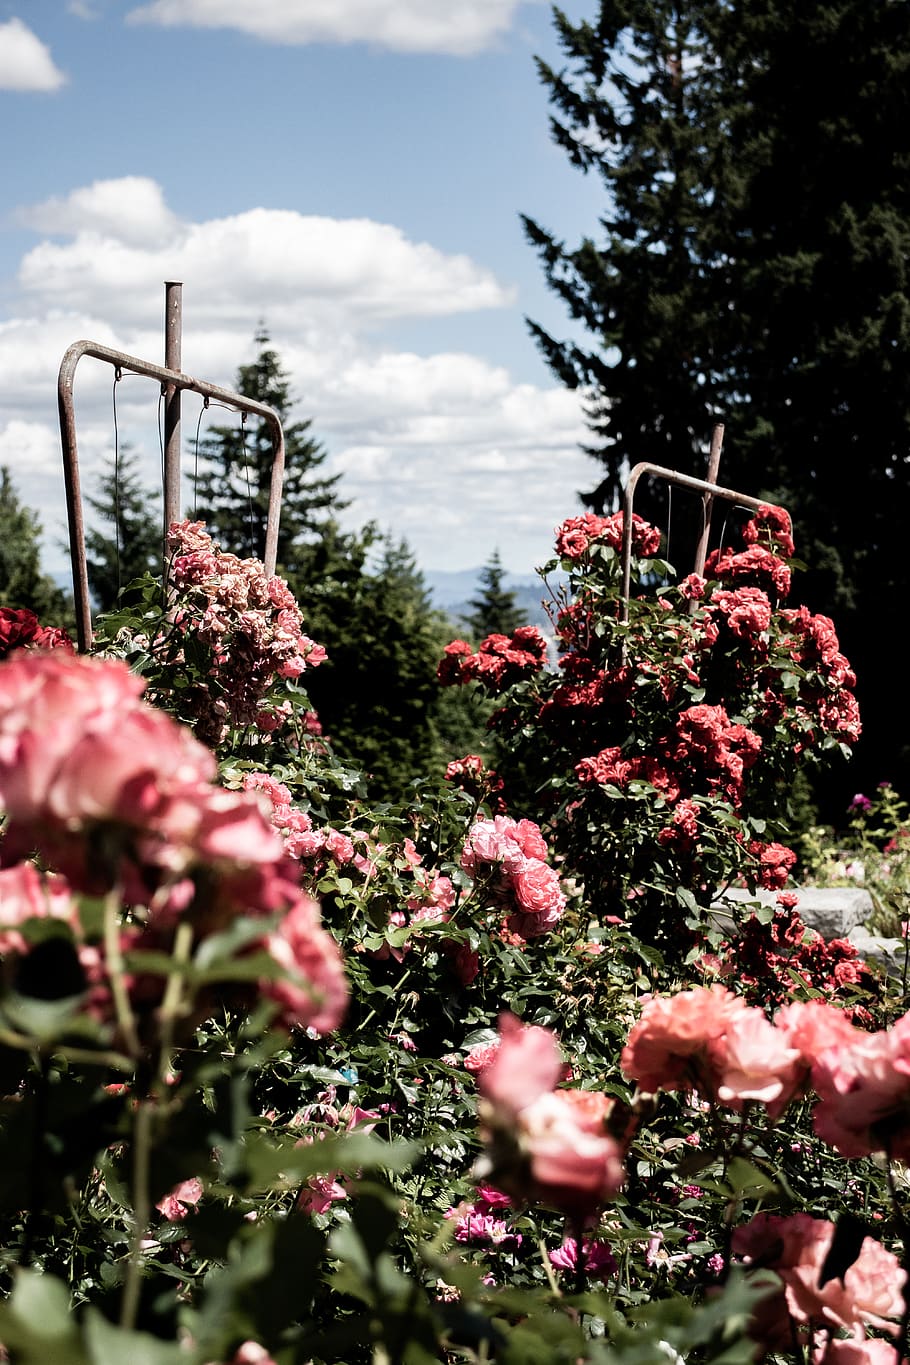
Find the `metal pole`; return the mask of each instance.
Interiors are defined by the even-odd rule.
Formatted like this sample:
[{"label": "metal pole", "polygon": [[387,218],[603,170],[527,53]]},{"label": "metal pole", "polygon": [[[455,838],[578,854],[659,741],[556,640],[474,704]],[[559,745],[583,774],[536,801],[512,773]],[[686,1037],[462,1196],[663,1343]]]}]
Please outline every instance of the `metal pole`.
[{"label": "metal pole", "polygon": [[[701,576],[703,572],[709,544],[714,495],[706,491],[703,498],[703,527],[696,551],[694,573]],[[716,484],[723,443],[724,426],[721,422],[713,427],[706,479],[708,484]]]},{"label": "metal pole", "polygon": [[[165,542],[169,526],[181,519],[181,454],[180,447],[181,387],[169,381],[164,387],[164,534]],[[182,329],[182,282],[165,282],[165,369],[181,373]]]}]

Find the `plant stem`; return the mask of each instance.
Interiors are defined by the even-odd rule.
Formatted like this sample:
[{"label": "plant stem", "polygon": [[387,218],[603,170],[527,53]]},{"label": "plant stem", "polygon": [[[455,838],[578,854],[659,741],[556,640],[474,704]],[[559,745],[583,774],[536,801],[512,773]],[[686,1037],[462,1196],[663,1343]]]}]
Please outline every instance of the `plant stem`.
[{"label": "plant stem", "polygon": [[149,1174],[153,1112],[153,1100],[144,1097],[137,1106],[133,1138],[132,1182],[133,1186],[133,1224],[131,1233],[128,1266],[121,1307],[120,1326],[128,1332],[135,1328],[139,1305],[142,1269],[142,1242],[147,1229],[150,1215]]},{"label": "plant stem", "polygon": [[104,942],[108,975],[118,1023],[128,1052],[134,1057],[138,1057],[141,1051],[136,1024],[125,983],[125,965],[119,938],[121,899],[118,888],[114,887],[105,898],[104,919]]}]

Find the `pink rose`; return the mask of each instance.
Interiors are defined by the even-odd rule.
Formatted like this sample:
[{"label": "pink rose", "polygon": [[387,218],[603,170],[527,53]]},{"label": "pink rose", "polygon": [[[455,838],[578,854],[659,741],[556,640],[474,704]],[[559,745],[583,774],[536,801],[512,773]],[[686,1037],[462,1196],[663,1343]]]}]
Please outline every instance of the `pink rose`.
[{"label": "pink rose", "polygon": [[321,927],[317,904],[302,894],[272,934],[268,936],[265,945],[271,957],[284,971],[282,978],[261,982],[262,994],[280,1005],[279,1020],[287,1027],[295,1025],[309,1028],[321,1035],[339,1026],[346,1011],[348,992],[340,951],[334,939]]},{"label": "pink rose", "polygon": [[156,1207],[168,1221],[180,1221],[185,1218],[189,1208],[194,1207],[202,1197],[204,1190],[201,1181],[197,1178],[192,1178],[177,1185],[165,1198],[158,1202]]},{"label": "pink rose", "polygon": [[835,1224],[803,1214],[784,1216],[759,1214],[749,1223],[734,1230],[732,1245],[734,1253],[746,1261],[774,1269],[784,1282],[783,1303],[779,1306],[798,1323],[824,1323],[852,1330],[870,1325],[894,1333],[904,1308],[902,1291],[907,1277],[896,1257],[875,1240],[866,1236],[855,1260],[842,1275],[821,1281],[822,1273],[835,1234]]},{"label": "pink rose", "polygon": [[606,1131],[606,1120],[613,1103],[607,1096],[594,1092],[553,1090],[563,1070],[555,1037],[546,1029],[525,1026],[508,1013],[500,1018],[500,1047],[479,1076],[481,1134],[486,1144],[489,1173],[496,1187],[518,1199],[542,1202],[577,1217],[591,1212],[619,1190],[624,1178],[621,1147]]}]

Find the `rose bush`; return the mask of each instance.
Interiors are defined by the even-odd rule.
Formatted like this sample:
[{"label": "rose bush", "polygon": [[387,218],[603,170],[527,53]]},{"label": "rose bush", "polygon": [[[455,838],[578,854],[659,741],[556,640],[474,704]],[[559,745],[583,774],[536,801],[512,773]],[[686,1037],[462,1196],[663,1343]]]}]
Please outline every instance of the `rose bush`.
[{"label": "rose bush", "polygon": [[[109,1365],[127,1358],[169,1365],[472,1361],[623,1365],[671,1359],[745,1365],[757,1359],[894,1365],[906,1355],[907,1002],[840,946],[810,936],[784,883],[791,870],[784,820],[767,814],[796,763],[825,754],[856,732],[848,672],[827,622],[780,606],[793,550],[785,517],[771,508],[745,527],[744,549],[714,556],[705,578],[634,599],[628,627],[615,614],[621,520],[585,515],[557,532],[571,587],[558,607],[561,666],[545,668],[546,644],[531,630],[448,651],[444,671],[469,677],[501,697],[498,731],[520,747],[537,794],[470,755],[427,780],[408,807],[373,806],[319,736],[300,682],[320,651],[302,647],[302,617],[257,565],[224,556],[197,525],[174,528],[176,597],[165,603],[156,584],[99,632],[99,658],[78,659],[24,634],[0,669],[0,1226],[0,1339],[13,1362]],[[700,914],[714,886],[743,877],[778,889],[779,905],[706,937]],[[639,574],[653,575],[658,533],[636,521]]]}]

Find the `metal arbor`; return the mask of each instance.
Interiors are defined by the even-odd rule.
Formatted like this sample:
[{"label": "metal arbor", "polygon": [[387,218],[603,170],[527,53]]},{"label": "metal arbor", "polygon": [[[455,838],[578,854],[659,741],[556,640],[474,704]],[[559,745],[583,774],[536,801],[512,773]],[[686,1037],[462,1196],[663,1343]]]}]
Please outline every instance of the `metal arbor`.
[{"label": "metal arbor", "polygon": [[117,372],[124,370],[158,380],[164,400],[164,487],[163,540],[171,523],[181,519],[180,399],[184,389],[242,412],[263,418],[271,433],[273,449],[264,560],[266,573],[275,573],[285,454],[284,436],[280,418],[273,408],[228,389],[186,375],[181,371],[182,317],[182,283],[165,282],[165,365],[161,366],[85,339],[75,342],[65,352],[60,367],[57,386],[67,512],[77,628],[78,648],[84,652],[92,642],[92,624],[86,562],[83,508],[79,470],[73,392],[75,371],[79,361],[85,355],[111,364]]}]

